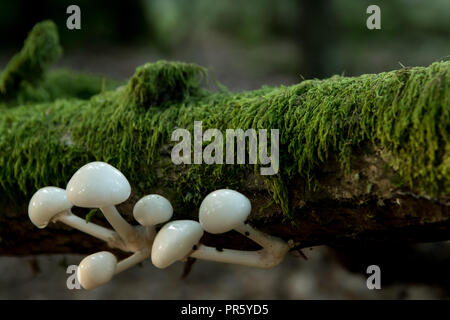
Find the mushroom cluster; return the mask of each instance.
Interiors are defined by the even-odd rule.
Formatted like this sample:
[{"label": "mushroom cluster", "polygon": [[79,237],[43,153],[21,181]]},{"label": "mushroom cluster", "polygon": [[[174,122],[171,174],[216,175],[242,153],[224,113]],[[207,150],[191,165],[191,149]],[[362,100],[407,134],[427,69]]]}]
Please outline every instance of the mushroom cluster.
[{"label": "mushroom cluster", "polygon": [[[30,200],[28,211],[31,222],[39,228],[45,228],[49,222],[61,222],[104,241],[111,247],[133,253],[128,257],[120,261],[110,252],[104,251],[89,255],[80,262],[77,272],[77,278],[84,289],[93,289],[106,283],[115,275],[151,257],[152,263],[159,268],[165,268],[177,261],[184,261],[189,257],[225,263],[231,263],[263,268],[272,268],[281,262],[289,250],[289,246],[285,241],[261,232],[251,227],[246,221],[251,211],[251,204],[248,198],[236,191],[228,189],[217,190],[209,194],[201,204],[199,212],[199,221],[185,220],[168,221],[172,218],[173,208],[170,202],[161,195],[153,194],[144,196],[134,205],[133,215],[139,225],[130,225],[121,215],[115,206],[127,200],[131,193],[131,187],[127,179],[119,170],[104,162],[91,162],[80,168],[72,177],[67,185],[66,190],[50,186],[39,189]],[[200,244],[204,231],[215,234],[225,233],[232,230],[237,231],[260,245],[262,249],[255,251],[247,251],[226,249],[220,250]],[[99,208],[114,230],[109,229],[84,220],[70,212],[73,206],[88,208]],[[157,233],[155,226],[166,223]]]}]

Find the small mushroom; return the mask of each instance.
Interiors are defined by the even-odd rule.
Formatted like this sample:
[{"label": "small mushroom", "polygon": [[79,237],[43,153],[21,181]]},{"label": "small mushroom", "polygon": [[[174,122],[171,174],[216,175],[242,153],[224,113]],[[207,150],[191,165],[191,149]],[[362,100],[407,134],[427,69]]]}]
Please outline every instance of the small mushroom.
[{"label": "small mushroom", "polygon": [[248,198],[236,191],[228,189],[223,189],[219,190],[216,190],[205,197],[201,204],[199,212],[199,219],[202,226],[207,232],[215,234],[225,233],[234,229],[243,229],[245,225],[244,223],[247,219],[251,211],[251,204]]},{"label": "small mushroom", "polygon": [[39,189],[32,197],[29,203],[28,210],[29,217],[32,223],[39,228],[45,228],[49,222],[55,222],[59,221],[74,228],[84,232],[107,242],[109,242],[118,235],[113,231],[108,229],[86,221],[73,214],[70,209],[73,207],[73,204],[67,200],[66,191],[63,189],[56,187],[50,186]]},{"label": "small mushroom", "polygon": [[29,217],[32,223],[37,227],[42,229],[46,227],[59,213],[68,212],[74,206],[67,199],[65,190],[60,188],[50,186],[39,189],[32,197],[29,203],[28,210]]},{"label": "small mushroom", "polygon": [[136,232],[135,228],[126,222],[114,206],[121,203],[129,198],[131,191],[131,187],[125,176],[118,170],[109,164],[102,162],[91,162],[80,168],[72,177],[67,185],[67,197],[70,202],[79,207],[96,208],[100,208],[107,220],[123,240],[128,244],[136,243]]},{"label": "small mushroom", "polygon": [[171,219],[173,212],[173,208],[170,202],[165,198],[157,194],[152,194],[143,197],[136,203],[133,209],[133,215],[136,220],[142,225],[147,227],[151,227],[168,221]]},{"label": "small mushroom", "polygon": [[122,261],[118,262],[116,258],[112,253],[105,251],[99,252],[85,257],[80,263],[77,270],[77,277],[78,281],[84,289],[89,290],[94,289],[109,282],[113,277],[115,275],[147,259],[150,255],[150,249],[146,248],[135,253]]},{"label": "small mushroom", "polygon": [[88,256],[83,259],[80,263],[77,270],[77,278],[82,287],[88,290],[96,288],[110,281],[116,272],[117,264],[117,260],[115,256],[111,253],[106,251],[102,251]]},{"label": "small mushroom", "polygon": [[201,226],[198,222],[190,220],[178,220],[167,223],[157,234],[154,240],[151,252],[151,258],[154,265],[159,268],[165,268],[172,264],[176,261],[186,259],[193,250],[194,245],[197,245],[204,232]]},{"label": "small mushroom", "polygon": [[199,220],[204,230],[212,234],[224,233],[233,230],[233,229],[246,236],[263,247],[263,249],[256,251],[245,251],[225,249],[221,251],[202,245],[191,255],[191,257],[222,262],[232,263],[265,268],[270,268],[280,263],[284,258],[289,249],[288,244],[281,239],[268,235],[253,228],[249,225],[245,223],[251,211],[251,204],[248,198],[236,191],[228,189],[221,189],[210,193],[203,201],[200,207],[199,214]]},{"label": "small mushroom", "polygon": [[[151,247],[156,234],[154,225],[170,220],[173,210],[171,205],[163,196],[151,195],[143,198],[135,207],[135,215],[140,223],[144,225],[134,226],[127,223],[114,206],[130,198],[131,187],[124,175],[115,168],[105,162],[91,162],[82,167],[71,177],[66,190],[54,187],[48,187],[38,190],[29,202],[29,216],[31,221],[40,228],[44,228],[51,221],[59,221],[103,240],[107,242],[109,246],[133,253],[130,257],[118,262],[114,255],[108,252],[100,252],[89,256],[82,260],[78,269],[77,277],[84,288],[93,289],[109,281],[114,275],[127,269],[151,257]],[[90,208],[100,208],[109,222],[117,232],[108,229],[86,221],[72,214],[70,209],[73,205]]]}]

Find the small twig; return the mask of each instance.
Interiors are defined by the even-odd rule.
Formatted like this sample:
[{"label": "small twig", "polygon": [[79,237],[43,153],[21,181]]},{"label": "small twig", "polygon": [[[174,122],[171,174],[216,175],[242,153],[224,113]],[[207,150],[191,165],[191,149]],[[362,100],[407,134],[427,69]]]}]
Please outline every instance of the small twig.
[{"label": "small twig", "polygon": [[187,278],[187,277],[190,273],[192,269],[193,264],[195,263],[197,259],[196,258],[188,257],[184,265],[183,272],[181,276],[182,281],[183,280]]}]

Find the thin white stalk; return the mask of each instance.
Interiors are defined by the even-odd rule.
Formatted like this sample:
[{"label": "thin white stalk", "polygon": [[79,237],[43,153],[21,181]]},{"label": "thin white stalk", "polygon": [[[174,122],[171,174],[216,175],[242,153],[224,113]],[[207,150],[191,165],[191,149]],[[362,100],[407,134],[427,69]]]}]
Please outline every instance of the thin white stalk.
[{"label": "thin white stalk", "polygon": [[126,221],[120,214],[114,206],[110,206],[106,207],[99,208],[103,213],[105,217],[111,225],[123,240],[127,243],[129,243],[135,240],[135,228]]},{"label": "thin white stalk", "polygon": [[203,245],[199,245],[197,249],[190,254],[190,257],[223,263],[237,264],[246,266],[262,268],[271,268],[275,266],[281,262],[281,260],[273,259],[272,255],[266,250],[264,249],[256,251],[246,251],[227,249],[223,249],[220,251],[215,248]]},{"label": "thin white stalk", "polygon": [[147,248],[134,253],[134,254],[126,258],[118,263],[116,269],[115,274],[117,274],[134,266],[140,263],[149,258],[151,254],[151,249]]},{"label": "thin white stalk", "polygon": [[248,224],[243,223],[233,229],[237,231],[260,245],[265,249],[275,256],[283,256],[288,252],[289,248],[287,243],[281,239],[267,234],[255,229]]},{"label": "thin white stalk", "polygon": [[117,233],[112,230],[103,227],[93,223],[89,222],[73,214],[69,210],[65,212],[58,215],[54,218],[54,221],[59,221],[75,229],[79,230],[92,236],[102,240],[108,243],[118,236]]},{"label": "thin white stalk", "polygon": [[261,268],[270,268],[276,266],[282,261],[289,250],[289,247],[287,243],[281,239],[267,234],[255,229],[248,224],[243,223],[233,229],[237,231],[263,247],[263,249],[256,251],[245,251],[226,249],[219,251],[213,248],[202,245],[189,256],[196,258],[220,262],[237,264]]}]

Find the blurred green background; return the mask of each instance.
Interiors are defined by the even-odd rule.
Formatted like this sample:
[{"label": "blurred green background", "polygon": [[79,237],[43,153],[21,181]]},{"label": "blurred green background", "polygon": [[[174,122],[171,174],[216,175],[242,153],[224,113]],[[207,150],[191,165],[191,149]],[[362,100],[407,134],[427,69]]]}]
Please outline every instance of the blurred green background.
[{"label": "blurred green background", "polygon": [[[355,75],[392,70],[404,66],[428,65],[434,61],[448,58],[450,54],[450,0],[397,0],[373,1],[351,0],[279,0],[215,1],[203,0],[71,1],[62,0],[32,1],[17,0],[0,2],[0,30],[1,34],[0,51],[0,62],[4,65],[12,53],[19,49],[27,33],[36,22],[50,18],[58,24],[66,59],[61,64],[97,73],[101,72],[118,77],[128,77],[137,65],[160,58],[184,60],[198,63],[210,68],[218,80],[235,89],[252,89],[263,84],[287,84],[297,82],[304,78],[322,78],[337,74]],[[67,30],[66,25],[66,7],[76,3],[81,9],[81,30]],[[368,30],[366,26],[366,7],[376,3],[381,9],[381,30]]]}]

